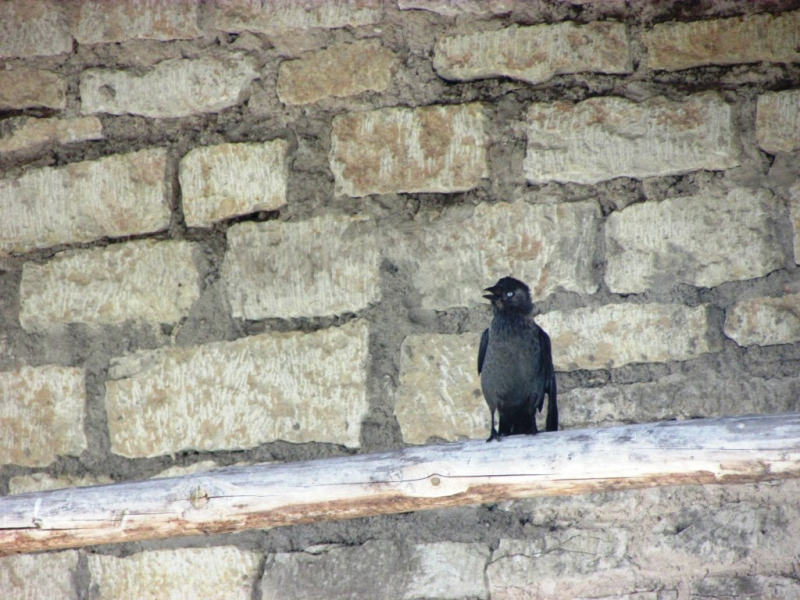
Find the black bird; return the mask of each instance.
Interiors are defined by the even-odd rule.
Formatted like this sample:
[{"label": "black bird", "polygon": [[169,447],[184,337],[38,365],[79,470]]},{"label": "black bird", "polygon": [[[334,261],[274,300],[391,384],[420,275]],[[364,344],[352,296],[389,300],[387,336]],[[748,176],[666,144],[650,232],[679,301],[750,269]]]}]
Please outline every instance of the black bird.
[{"label": "black bird", "polygon": [[[533,306],[528,285],[511,277],[504,277],[493,286],[485,289],[485,298],[491,301],[494,316],[491,326],[482,333],[478,358],[478,371],[484,396],[491,412],[491,435],[486,442],[509,435],[537,433],[535,414],[542,411],[545,392],[548,396],[548,408],[546,422],[546,431],[558,431],[557,390],[550,338],[533,320]],[[498,430],[495,427],[495,411],[499,412]]]}]

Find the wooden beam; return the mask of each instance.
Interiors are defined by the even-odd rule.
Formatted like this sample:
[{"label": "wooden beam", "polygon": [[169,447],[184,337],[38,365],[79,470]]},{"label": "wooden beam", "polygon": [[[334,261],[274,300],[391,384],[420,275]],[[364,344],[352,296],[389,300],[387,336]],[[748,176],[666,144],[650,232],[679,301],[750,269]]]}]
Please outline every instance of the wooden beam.
[{"label": "wooden beam", "polygon": [[733,417],[565,431],[510,438],[488,444],[481,440],[408,448],[390,452],[310,461],[229,468],[179,477],[0,497],[0,554],[14,553],[190,535],[230,532],[328,520],[343,519],[549,495],[566,495],[618,489],[668,485],[749,482],[800,477],[800,413],[778,415]]}]

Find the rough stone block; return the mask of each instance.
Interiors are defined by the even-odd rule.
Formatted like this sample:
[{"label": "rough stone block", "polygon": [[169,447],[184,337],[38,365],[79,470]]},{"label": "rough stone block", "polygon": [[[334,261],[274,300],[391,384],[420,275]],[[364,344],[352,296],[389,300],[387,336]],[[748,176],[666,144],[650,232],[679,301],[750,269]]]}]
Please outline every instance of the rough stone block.
[{"label": "rough stone block", "polygon": [[140,552],[121,558],[116,556],[91,553],[86,556],[93,589],[96,585],[95,597],[99,600],[116,600],[122,598],[177,598],[186,597],[190,590],[202,590],[202,597],[248,600],[252,597],[261,559],[257,552],[245,551],[232,546],[219,546],[203,548],[183,548]]},{"label": "rough stone block", "polygon": [[673,71],[711,64],[720,65],[760,62],[792,63],[800,61],[800,11],[777,14],[758,14],[726,19],[715,19],[692,22],[674,22],[658,24],[643,33],[642,38],[647,48],[649,65],[652,69]]},{"label": "rough stone block", "polygon": [[66,81],[55,73],[49,71],[24,68],[0,71],[0,110],[13,110],[31,108],[48,108],[62,110],[66,107]]},{"label": "rough stone block", "polygon": [[179,174],[186,225],[205,227],[221,220],[248,213],[275,210],[285,205],[288,173],[286,162],[287,144],[286,140],[280,139],[264,143],[246,143],[224,144],[193,149],[181,160]]},{"label": "rough stone block", "polygon": [[193,347],[176,347],[140,353],[113,360],[106,386],[106,401],[112,452],[129,457],[152,457],[190,449],[201,450],[243,449],[280,439],[296,443],[316,441],[358,447],[362,420],[367,412],[366,384],[368,353],[366,324],[352,322],[343,326],[306,334],[298,332],[267,334]]},{"label": "rough stone block", "polygon": [[40,472],[29,475],[23,475],[11,477],[9,481],[9,494],[21,494],[67,488],[91,486],[109,484],[113,482],[112,478],[105,476],[101,476],[97,477],[89,475],[81,476],[63,475],[54,477],[45,473]]},{"label": "rough stone block", "polygon": [[72,51],[72,39],[68,28],[66,11],[63,3],[52,0],[26,0],[22,1],[8,1],[0,3],[0,57],[19,57],[57,55]]},{"label": "rough stone block", "polygon": [[84,373],[82,369],[48,365],[37,367],[23,367],[15,371],[0,372],[0,464],[14,464],[31,467],[47,466],[60,455],[77,456],[88,447],[83,427],[86,398]]},{"label": "rough stone block", "polygon": [[789,203],[790,211],[790,216],[792,224],[793,234],[794,257],[795,263],[800,264],[800,181],[789,190],[789,195],[790,199]]},{"label": "rough stone block", "polygon": [[398,0],[397,5],[400,10],[424,10],[450,17],[473,14],[480,15],[497,15],[511,12],[516,0],[460,0],[456,1],[450,0]]},{"label": "rough stone block", "polygon": [[35,118],[21,117],[14,119],[9,119],[10,131],[7,135],[0,135],[0,153],[27,152],[31,153],[41,150],[50,143],[66,144],[99,139],[103,139],[102,125],[98,117],[89,117],[62,119],[56,118]]},{"label": "rough stone block", "polygon": [[382,17],[382,0],[298,0],[291,2],[264,2],[249,0],[218,0],[215,16],[215,28],[230,32],[253,31],[269,34],[280,33],[296,29],[356,27],[377,23]]},{"label": "rough stone block", "polygon": [[14,216],[0,221],[0,255],[66,243],[88,242],[103,237],[114,237],[158,231],[169,226],[170,211],[167,198],[166,165],[166,152],[160,148],[72,164],[62,167],[34,169],[15,179],[0,180],[0,214]]},{"label": "rough stone block", "polygon": [[76,572],[78,568],[79,552],[74,550],[60,552],[39,554],[19,554],[0,558],[0,587],[3,591],[3,600],[30,600],[38,598],[46,598],[50,600],[78,600],[79,595],[75,587]]},{"label": "rough stone block", "polygon": [[88,69],[80,75],[80,90],[83,113],[135,114],[158,118],[180,117],[200,113],[216,112],[237,104],[250,82],[258,76],[253,59],[239,54],[207,56],[194,59],[171,59],[160,62],[142,74],[112,69]]},{"label": "rough stone block", "polygon": [[617,293],[639,293],[652,288],[668,288],[680,283],[712,288],[722,283],[761,277],[783,266],[785,258],[783,248],[776,236],[774,222],[783,210],[779,203],[768,191],[736,189],[725,194],[708,194],[635,204],[610,215],[606,224],[606,248],[607,262],[605,278],[610,290]]},{"label": "rough stone block", "polygon": [[532,104],[527,114],[528,132],[527,153],[524,162],[525,177],[532,183],[545,183],[551,181],[591,184],[618,177],[638,178],[682,174],[697,170],[722,170],[737,165],[739,160],[730,107],[715,92],[692,95],[680,103],[657,96],[638,103],[619,97],[597,97],[574,104],[563,102]]},{"label": "rough stone block", "polygon": [[273,317],[323,316],[357,311],[380,299],[379,275],[381,242],[376,235],[374,222],[358,217],[316,217],[307,221],[295,222],[268,221],[263,223],[245,222],[228,228],[228,248],[222,268],[222,275],[234,317],[255,320]]},{"label": "rough stone block", "polygon": [[339,116],[333,120],[332,142],[330,165],[335,178],[335,193],[357,197],[390,192],[451,192],[468,190],[477,186],[482,178],[488,177],[487,150],[487,138],[484,131],[484,115],[479,103],[448,106],[432,106],[413,109],[405,108],[391,108]]},{"label": "rough stone block", "polygon": [[710,599],[761,598],[772,600],[800,600],[800,583],[794,576],[736,575],[715,577],[703,577],[691,582],[688,588],[690,598],[698,600]]},{"label": "rough stone block", "polygon": [[86,323],[95,325],[118,324],[128,321],[140,323],[175,323],[187,316],[193,304],[200,296],[200,274],[193,260],[193,254],[199,251],[196,244],[179,241],[163,241],[141,240],[101,248],[62,253],[43,265],[28,263],[24,264],[20,290],[20,322],[25,330],[39,330],[70,323]]},{"label": "rough stone block", "polygon": [[571,311],[555,311],[536,317],[538,324],[551,336],[555,367],[561,371],[614,368],[631,363],[682,361],[721,349],[721,341],[708,339],[709,314],[706,306],[690,307],[666,304],[615,304],[591,308],[578,309]]},{"label": "rough stone block", "polygon": [[724,328],[725,334],[741,346],[791,344],[800,341],[800,294],[792,294],[779,297],[763,297],[737,302],[727,312]]},{"label": "rough stone block", "polygon": [[[783,152],[792,152],[800,148],[800,89],[778,92],[768,92],[760,95],[757,102],[756,135],[759,146],[764,150],[772,154]],[[797,26],[800,28],[800,19]]]},{"label": "rough stone block", "polygon": [[197,24],[198,12],[198,3],[194,0],[126,0],[110,3],[103,0],[86,0],[81,4],[78,23],[75,33],[76,40],[82,44],[111,43],[125,41],[131,39],[152,39],[164,41],[193,38],[202,34]]},{"label": "rough stone block", "polygon": [[600,211],[594,202],[581,202],[552,205],[533,205],[518,203],[479,204],[474,210],[458,208],[445,213],[443,217],[426,226],[415,227],[406,237],[397,260],[413,260],[412,278],[416,287],[422,294],[422,308],[439,310],[460,306],[473,306],[483,303],[482,290],[504,276],[512,274],[529,284],[534,300],[544,298],[559,289],[580,293],[594,293],[597,289],[592,268]]},{"label": "rough stone block", "polygon": [[346,97],[369,91],[383,92],[390,85],[394,69],[398,61],[394,53],[382,46],[378,39],[369,39],[341,45],[319,51],[306,53],[296,60],[282,62],[279,68],[277,90],[281,101],[288,104],[309,104],[328,97]]},{"label": "rough stone block", "polygon": [[402,431],[403,441],[413,444],[424,444],[434,436],[449,441],[487,437],[490,425],[489,411],[482,396],[479,377],[476,368],[476,360],[480,337],[479,332],[456,335],[422,334],[407,336],[401,345],[400,377],[394,412]]},{"label": "rough stone block", "polygon": [[433,65],[440,77],[451,80],[469,80],[505,76],[535,84],[550,80],[554,75],[584,72],[598,72],[614,74],[630,73],[632,69],[626,27],[623,23],[597,21],[584,25],[571,22],[523,27],[513,26],[500,30],[479,32],[439,38],[436,43]]},{"label": "rough stone block", "polygon": [[402,600],[443,599],[454,600],[472,598],[489,599],[484,573],[489,556],[488,548],[480,544],[447,542],[416,544],[386,540],[375,540],[356,546],[339,547],[334,545],[311,548],[305,552],[279,553],[268,556],[261,584],[263,600],[275,600],[289,597],[310,600],[327,600],[331,598],[383,598],[391,590],[390,597]]}]

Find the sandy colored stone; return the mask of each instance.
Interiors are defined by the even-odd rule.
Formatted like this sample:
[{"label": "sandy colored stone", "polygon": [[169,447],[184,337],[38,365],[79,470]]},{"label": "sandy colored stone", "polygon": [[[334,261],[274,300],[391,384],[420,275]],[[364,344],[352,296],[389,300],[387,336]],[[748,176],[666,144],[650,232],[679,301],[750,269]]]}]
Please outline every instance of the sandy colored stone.
[{"label": "sandy colored stone", "polygon": [[[800,148],[800,90],[790,90],[779,92],[767,92],[759,96],[757,103],[756,134],[759,146],[764,150],[772,154],[783,152],[792,152]],[[798,20],[798,28],[800,28],[800,20]]]},{"label": "sandy colored stone", "polygon": [[234,317],[255,320],[273,317],[288,318],[306,316],[323,316],[357,311],[380,299],[379,275],[381,240],[376,233],[374,221],[361,217],[338,217],[324,216],[296,222],[270,221],[262,223],[246,222],[229,227],[227,235],[228,247],[222,267],[222,277]]},{"label": "sandy colored stone", "polygon": [[569,22],[521,27],[515,25],[501,30],[483,31],[439,38],[436,43],[433,63],[438,75],[446,79],[466,81],[491,77],[505,76],[535,84],[550,80],[554,75],[587,72],[618,74],[630,73],[632,68],[625,24],[606,21],[597,21],[585,25]]},{"label": "sandy colored stone", "polygon": [[131,71],[95,68],[84,71],[80,78],[80,90],[83,113],[134,114],[157,118],[181,117],[194,114],[216,112],[238,104],[244,91],[258,74],[254,60],[241,54],[232,54],[191,59],[169,59],[156,64],[142,74]]},{"label": "sandy colored stone", "polygon": [[473,104],[446,106],[430,106],[413,109],[407,108],[390,108],[338,116],[333,121],[330,166],[335,178],[335,191],[337,195],[361,196],[393,192],[452,192],[468,190],[477,186],[482,178],[488,177],[487,147],[488,139],[484,131],[484,116],[481,105]]},{"label": "sandy colored stone", "polygon": [[9,481],[9,494],[21,494],[25,493],[46,491],[65,488],[82,487],[109,484],[114,481],[108,476],[93,476],[89,475],[77,476],[68,475],[54,476],[39,472],[28,475],[22,475],[11,477]]},{"label": "sandy colored stone", "polygon": [[273,34],[299,29],[355,27],[377,23],[381,18],[383,13],[381,0],[295,0],[291,2],[270,1],[264,2],[254,2],[250,0],[216,0],[215,28],[230,32],[251,31]]},{"label": "sandy colored stone", "polygon": [[691,22],[674,22],[658,24],[642,33],[642,38],[648,53],[649,68],[672,71],[707,65],[722,65],[759,62],[791,63],[800,61],[800,11],[778,14],[760,14],[724,19],[714,19]]},{"label": "sandy colored stone", "polygon": [[79,20],[75,33],[76,40],[81,44],[88,44],[122,42],[131,39],[151,39],[165,41],[198,37],[202,34],[197,24],[198,12],[198,3],[194,0],[120,0],[112,3],[102,0],[84,0],[80,7]]},{"label": "sandy colored stone", "polygon": [[778,297],[761,297],[737,302],[727,311],[724,328],[725,334],[742,346],[761,346],[781,344],[792,344],[800,341],[800,294],[790,294]]},{"label": "sandy colored stone", "polygon": [[545,183],[551,181],[591,184],[619,177],[638,178],[682,174],[697,170],[723,170],[737,165],[739,161],[731,108],[716,92],[692,95],[680,103],[657,96],[638,103],[619,97],[596,97],[575,104],[562,102],[531,104],[527,114],[527,152],[523,165],[526,178],[530,183]]},{"label": "sandy colored stone", "polygon": [[83,369],[50,365],[37,367],[24,366],[14,371],[0,372],[0,464],[13,464],[30,467],[48,466],[60,455],[77,456],[88,446],[84,431],[84,419],[86,395]]},{"label": "sandy colored stone", "polygon": [[404,442],[412,444],[424,444],[433,436],[449,441],[487,437],[489,432],[490,414],[482,395],[476,363],[480,337],[480,333],[467,333],[458,335],[420,334],[407,336],[403,341],[400,352],[400,378],[396,396],[394,412],[400,426]]},{"label": "sandy colored stone", "polygon": [[180,162],[179,175],[185,219],[188,226],[207,227],[218,221],[253,212],[275,210],[285,205],[288,171],[286,162],[288,144],[284,139],[261,143],[243,143],[225,144],[196,148],[187,153]]},{"label": "sandy colored stone", "polygon": [[12,70],[0,70],[0,110],[13,110],[31,108],[48,108],[62,110],[66,107],[66,95],[67,83],[62,77],[50,71],[27,68],[21,68]]},{"label": "sandy colored stone", "polygon": [[139,552],[122,558],[111,555],[88,553],[87,557],[92,586],[96,586],[95,598],[99,600],[117,600],[123,598],[183,598],[197,595],[201,590],[203,599],[251,600],[259,569],[260,553],[242,550],[232,546],[218,546],[202,548],[182,548]]},{"label": "sandy colored stone", "polygon": [[498,15],[510,12],[514,6],[514,0],[397,0],[398,9],[405,10],[424,10],[450,17],[473,14],[480,15]]},{"label": "sandy colored stone", "polygon": [[78,568],[79,553],[76,549],[67,551],[42,554],[22,554],[0,557],[0,588],[3,592],[3,600],[31,600],[43,598],[50,600],[77,600],[81,597],[75,587],[76,572]]},{"label": "sandy colored stone", "polygon": [[606,221],[606,264],[605,278],[610,290],[617,293],[639,293],[652,288],[668,288],[680,283],[711,288],[726,282],[751,279],[763,276],[783,266],[785,258],[783,248],[775,233],[774,223],[784,209],[769,191],[761,190],[735,189],[725,194],[710,194],[639,203],[611,214]]},{"label": "sandy colored stone", "polygon": [[103,139],[102,124],[97,117],[88,117],[61,119],[57,118],[37,118],[21,117],[14,119],[10,119],[11,130],[8,135],[0,136],[0,153],[25,152],[35,152],[52,143],[67,144],[90,140]]},{"label": "sandy colored stone", "polygon": [[555,369],[561,371],[616,368],[630,363],[641,363],[689,360],[705,353],[721,350],[721,341],[708,339],[709,315],[707,306],[688,307],[674,304],[611,304],[593,308],[585,308],[568,311],[556,311],[537,316],[536,321],[551,337]]},{"label": "sandy colored stone", "polygon": [[405,237],[405,245],[390,249],[390,254],[397,251],[396,261],[411,260],[413,285],[422,293],[422,308],[441,310],[458,306],[470,307],[484,303],[482,290],[504,276],[513,275],[529,284],[534,300],[543,299],[558,289],[591,294],[597,290],[592,264],[600,215],[597,205],[592,202],[538,205],[515,203],[479,204],[474,210],[457,208],[431,223],[411,228]]},{"label": "sandy colored stone", "polygon": [[352,321],[345,325],[307,334],[298,332],[266,334],[190,347],[174,347],[122,357],[113,361],[106,386],[106,401],[112,452],[126,457],[152,457],[191,449],[200,450],[244,449],[279,439],[295,443],[324,442],[358,448],[362,421],[368,408],[366,393],[368,350],[366,324]]},{"label": "sandy colored stone", "polygon": [[800,181],[789,190],[789,199],[790,216],[793,233],[794,259],[796,264],[800,264]]},{"label": "sandy colored stone", "polygon": [[7,0],[0,3],[0,57],[52,56],[72,51],[72,39],[68,27],[65,3],[54,0]]},{"label": "sandy colored stone", "polygon": [[73,163],[63,167],[48,167],[30,170],[19,178],[0,180],[0,214],[13,216],[0,221],[0,255],[67,243],[87,242],[103,237],[114,237],[153,232],[166,228],[169,224],[168,185],[166,181],[166,151],[162,149],[148,149],[128,154],[112,156],[92,161]]},{"label": "sandy colored stone", "polygon": [[60,253],[44,264],[25,263],[20,288],[20,322],[26,330],[39,330],[70,323],[84,323],[96,325],[119,324],[129,321],[140,323],[175,323],[187,315],[193,304],[200,296],[200,274],[194,262],[194,255],[199,252],[197,244],[180,241],[139,240],[100,248]]},{"label": "sandy colored stone", "polygon": [[390,85],[393,73],[398,61],[394,53],[383,47],[378,39],[367,39],[314,52],[305,53],[297,59],[282,62],[279,68],[277,90],[281,102],[289,104],[309,104],[328,97],[344,97],[356,95],[366,91],[382,92]]}]

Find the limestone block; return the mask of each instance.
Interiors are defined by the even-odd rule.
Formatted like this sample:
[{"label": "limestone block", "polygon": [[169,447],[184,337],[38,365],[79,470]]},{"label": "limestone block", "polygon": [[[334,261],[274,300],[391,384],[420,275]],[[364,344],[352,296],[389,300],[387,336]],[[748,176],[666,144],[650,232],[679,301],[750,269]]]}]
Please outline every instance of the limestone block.
[{"label": "limestone block", "polygon": [[22,117],[9,119],[10,131],[7,135],[0,135],[0,154],[19,152],[37,152],[52,143],[67,144],[103,138],[102,125],[98,117],[88,117],[61,119],[57,118],[37,118]]},{"label": "limestone block", "polygon": [[682,283],[703,287],[714,287],[724,282],[751,279],[763,276],[783,266],[785,258],[783,249],[776,235],[774,223],[783,209],[769,191],[736,189],[724,194],[708,194],[635,204],[610,215],[606,224],[606,243],[607,263],[605,277],[609,288],[615,293],[639,293],[655,287],[670,287]]},{"label": "limestone block", "polygon": [[80,7],[79,20],[75,33],[76,40],[81,44],[111,43],[125,41],[131,39],[151,39],[165,41],[198,37],[202,34],[197,24],[198,12],[198,3],[194,0],[124,0],[112,3],[101,0],[84,0]]},{"label": "limestone block", "polygon": [[642,38],[647,48],[650,68],[673,71],[711,64],[722,65],[759,62],[791,63],[800,61],[800,11],[778,14],[759,14],[723,19],[714,19],[691,22],[674,22],[658,24],[643,33]]},{"label": "limestone block", "polygon": [[54,0],[26,0],[22,1],[8,1],[0,3],[0,57],[52,56],[72,51],[72,38],[68,29],[66,9],[62,3]]},{"label": "limestone block", "polygon": [[394,53],[383,47],[378,39],[370,39],[336,46],[323,50],[305,53],[299,59],[282,62],[279,68],[277,91],[282,102],[289,104],[309,104],[328,97],[343,97],[352,96],[367,91],[383,92],[389,86],[398,60]]},{"label": "limestone block", "polygon": [[200,296],[200,273],[194,263],[193,254],[199,252],[197,245],[189,242],[140,240],[100,248],[61,253],[47,263],[40,265],[29,263],[24,264],[20,292],[20,322],[26,330],[38,330],[69,323],[118,324],[128,321],[140,323],[175,323],[187,315],[193,304]]},{"label": "limestone block", "polygon": [[625,24],[607,21],[598,21],[583,25],[571,22],[523,27],[513,26],[499,30],[478,32],[438,38],[435,48],[434,66],[438,74],[445,79],[464,81],[492,77],[505,76],[535,84],[550,80],[554,75],[584,72],[599,72],[613,74],[631,73],[632,68]]},{"label": "limestone block", "polygon": [[0,372],[0,464],[15,464],[28,467],[47,466],[60,455],[77,456],[88,446],[84,431],[84,419],[86,396],[83,369],[49,365],[37,367],[22,367],[15,371]]},{"label": "limestone block", "polygon": [[[792,152],[800,148],[800,89],[778,92],[767,92],[759,96],[757,103],[756,134],[759,146],[764,150],[772,154],[783,152]],[[798,20],[798,28],[800,28],[800,20]]]},{"label": "limestone block", "polygon": [[266,334],[192,347],[174,347],[130,355],[113,360],[106,386],[106,401],[112,452],[126,457],[151,457],[190,449],[201,450],[243,449],[279,439],[295,443],[324,442],[358,447],[362,420],[367,412],[366,384],[368,353],[366,324],[352,322],[343,326],[306,334],[298,332]]},{"label": "limestone block", "polygon": [[791,294],[778,297],[762,297],[736,302],[727,312],[724,328],[725,334],[742,346],[760,346],[782,344],[791,344],[800,341],[800,294]]},{"label": "limestone block", "polygon": [[162,149],[153,149],[72,164],[62,167],[49,167],[30,170],[19,178],[0,180],[0,213],[10,217],[0,220],[0,255],[67,243],[87,242],[103,237],[114,237],[158,231],[169,226],[170,211],[167,198],[168,186],[166,179],[166,152]]},{"label": "limestone block", "polygon": [[484,132],[484,115],[479,103],[448,106],[430,106],[413,109],[405,108],[390,108],[338,116],[333,120],[332,143],[330,165],[335,178],[335,193],[358,197],[389,192],[452,192],[472,189],[477,186],[482,178],[488,177],[487,150],[487,138]]},{"label": "limestone block", "polygon": [[568,311],[556,311],[537,316],[536,321],[551,336],[555,368],[560,371],[614,368],[631,363],[678,361],[688,360],[705,353],[721,350],[721,341],[708,339],[709,317],[707,306],[691,308],[682,305],[660,304],[613,304],[594,308],[585,308]]},{"label": "limestone block", "polygon": [[800,583],[793,577],[758,575],[729,575],[716,577],[702,577],[691,582],[689,588],[690,598],[702,599],[709,598],[768,598],[772,600],[800,600]]},{"label": "limestone block", "polygon": [[228,248],[222,268],[222,276],[234,317],[255,320],[273,317],[323,316],[357,311],[380,299],[379,275],[381,242],[376,234],[374,222],[362,217],[334,217],[326,216],[298,222],[269,221],[262,223],[245,222],[228,228]]},{"label": "limestone block", "polygon": [[78,476],[67,475],[53,476],[41,472],[28,475],[22,475],[11,477],[9,481],[9,494],[21,494],[67,488],[93,486],[113,483],[113,481],[110,477],[104,476],[95,477],[90,475]]},{"label": "limestone block", "polygon": [[287,169],[286,158],[288,143],[284,140],[279,139],[269,142],[224,144],[192,149],[180,162],[179,174],[184,212],[187,225],[192,226],[207,227],[218,221],[247,213],[275,210],[286,204]]},{"label": "limestone block", "polygon": [[795,263],[800,264],[800,181],[789,190],[789,199],[790,215],[793,233],[793,237],[794,257]]},{"label": "limestone block", "polygon": [[696,170],[723,170],[737,165],[739,161],[731,109],[717,93],[694,94],[680,103],[657,96],[638,103],[619,97],[596,97],[575,104],[564,102],[531,104],[527,114],[528,134],[527,152],[523,165],[526,178],[530,183],[545,183],[551,181],[591,184],[619,177],[643,178],[687,173]]},{"label": "limestone block", "polygon": [[514,0],[398,0],[397,5],[400,10],[425,10],[449,17],[472,14],[479,15],[498,15],[510,12],[514,6]]},{"label": "limestone block", "polygon": [[476,367],[480,333],[467,333],[458,335],[420,334],[407,336],[401,345],[400,376],[394,412],[402,431],[404,443],[423,444],[434,436],[449,441],[487,437],[490,425],[490,414],[482,395]]},{"label": "limestone block", "polygon": [[[62,77],[50,71],[25,68],[0,71],[0,110],[13,110],[29,108],[48,108],[62,110],[66,107],[66,95],[67,83]],[[0,12],[2,7],[7,5],[0,5]]]},{"label": "limestone block", "polygon": [[377,23],[382,17],[382,0],[298,0],[290,2],[271,1],[265,2],[255,2],[251,0],[218,0],[215,16],[215,28],[230,32],[253,31],[269,34],[275,34],[298,29],[356,27]]},{"label": "limestone block", "polygon": [[78,567],[79,551],[69,550],[64,552],[33,554],[19,554],[0,558],[0,587],[3,591],[3,600],[30,600],[36,598],[46,598],[50,600],[78,600],[79,596],[74,584]]},{"label": "limestone block", "polygon": [[94,68],[84,71],[79,79],[83,113],[136,114],[156,118],[180,117],[200,113],[216,112],[238,104],[244,91],[258,74],[254,60],[241,54],[219,55],[192,59],[171,59],[160,62],[142,74],[122,70]]}]

